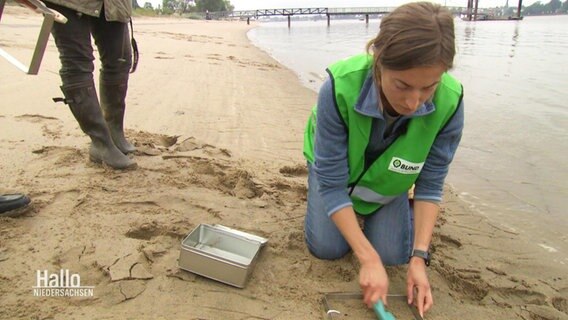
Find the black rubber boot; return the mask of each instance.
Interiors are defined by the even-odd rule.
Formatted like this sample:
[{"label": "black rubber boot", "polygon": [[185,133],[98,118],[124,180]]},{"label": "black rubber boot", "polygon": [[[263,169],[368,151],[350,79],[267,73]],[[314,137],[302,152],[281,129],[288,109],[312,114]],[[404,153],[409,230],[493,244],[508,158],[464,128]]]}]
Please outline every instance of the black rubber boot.
[{"label": "black rubber boot", "polygon": [[119,84],[108,84],[101,80],[99,90],[101,107],[103,111],[105,120],[106,120],[112,139],[117,147],[125,154],[131,153],[136,151],[136,147],[126,140],[124,133],[123,125],[126,105],[125,101],[127,92],[127,86],[126,82]]},{"label": "black rubber boot", "polygon": [[65,96],[65,101],[69,106],[72,113],[78,122],[82,130],[90,137],[92,142],[89,150],[90,160],[96,163],[104,162],[105,164],[114,169],[130,169],[136,167],[136,162],[128,157],[119,150],[114,143],[110,135],[109,130],[103,116],[98,100],[94,84],[90,83],[65,86],[60,87]]},{"label": "black rubber boot", "polygon": [[22,194],[5,194],[0,196],[0,217],[13,217],[22,214],[28,207],[31,201],[28,197]]}]

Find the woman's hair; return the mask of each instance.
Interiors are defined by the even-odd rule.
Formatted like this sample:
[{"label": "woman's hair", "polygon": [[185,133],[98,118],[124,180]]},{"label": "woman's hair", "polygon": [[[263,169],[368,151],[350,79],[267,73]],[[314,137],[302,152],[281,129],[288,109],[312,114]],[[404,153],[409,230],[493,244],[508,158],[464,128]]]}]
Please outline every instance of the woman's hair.
[{"label": "woman's hair", "polygon": [[393,70],[405,70],[416,67],[431,66],[442,63],[448,69],[452,68],[455,53],[454,16],[447,10],[439,5],[428,2],[415,2],[400,6],[381,20],[379,34],[367,44],[367,51],[372,52],[374,59],[374,67],[375,77],[379,79],[381,67]]}]

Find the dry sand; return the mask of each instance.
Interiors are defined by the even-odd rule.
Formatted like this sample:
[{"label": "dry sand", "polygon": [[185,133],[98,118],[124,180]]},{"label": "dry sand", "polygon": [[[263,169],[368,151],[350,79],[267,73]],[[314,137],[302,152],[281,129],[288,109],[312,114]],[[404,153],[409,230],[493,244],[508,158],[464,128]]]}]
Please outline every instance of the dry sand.
[{"label": "dry sand", "polygon": [[[30,210],[24,216],[0,219],[0,319],[324,319],[321,301],[324,292],[357,291],[357,264],[351,255],[336,261],[321,261],[310,256],[303,241],[303,220],[306,196],[306,172],[301,153],[303,126],[317,94],[301,86],[295,75],[248,42],[245,32],[250,28],[243,22],[194,21],[162,18],[135,18],[135,35],[141,51],[138,71],[131,76],[126,124],[127,134],[140,150],[134,157],[140,166],[136,171],[117,172],[87,162],[87,141],[65,105],[53,103],[50,98],[60,96],[57,52],[51,40],[38,76],[27,76],[2,59],[0,63],[0,191],[23,191],[34,199]],[[568,267],[551,262],[554,254],[537,250],[530,235],[510,233],[473,212],[449,189],[434,239],[435,259],[429,271],[436,305],[425,319],[568,319]],[[221,224],[269,238],[245,289],[238,289],[177,269],[181,238],[200,223]],[[8,6],[0,24],[0,46],[25,62],[30,58],[41,18],[31,12]],[[37,269],[54,272],[64,268],[80,275],[82,285],[95,287],[94,298],[33,297]],[[392,293],[404,293],[405,267],[389,268]],[[355,302],[353,310],[341,310],[345,314],[358,315],[364,308]]]}]

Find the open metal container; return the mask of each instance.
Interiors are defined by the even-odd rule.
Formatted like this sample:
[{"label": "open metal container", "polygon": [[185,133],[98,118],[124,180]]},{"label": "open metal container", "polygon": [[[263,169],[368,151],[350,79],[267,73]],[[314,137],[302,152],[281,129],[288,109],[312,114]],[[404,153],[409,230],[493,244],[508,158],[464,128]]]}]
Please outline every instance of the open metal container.
[{"label": "open metal container", "polygon": [[188,234],[188,236],[182,241],[180,255],[178,263],[180,268],[221,282],[241,288],[243,289],[254,267],[260,250],[266,243],[267,239],[254,235],[220,225],[201,224]]}]

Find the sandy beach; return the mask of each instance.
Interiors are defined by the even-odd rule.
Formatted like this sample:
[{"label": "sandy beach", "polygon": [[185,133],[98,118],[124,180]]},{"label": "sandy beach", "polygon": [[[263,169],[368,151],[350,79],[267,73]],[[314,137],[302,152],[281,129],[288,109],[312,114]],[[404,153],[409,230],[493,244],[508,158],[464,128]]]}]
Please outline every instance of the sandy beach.
[{"label": "sandy beach", "polygon": [[[29,211],[18,218],[0,218],[0,319],[325,319],[322,297],[325,292],[358,292],[358,265],[352,254],[338,261],[322,261],[310,256],[303,239],[303,223],[306,201],[306,170],[301,150],[305,121],[318,95],[302,86],[294,73],[248,42],[246,22],[207,21],[135,17],[133,30],[141,53],[138,69],[130,78],[126,117],[127,136],[137,147],[138,170],[119,172],[88,162],[88,139],[80,130],[67,106],[50,100],[61,96],[58,53],[51,39],[38,76],[28,76],[1,58],[0,68],[0,192],[24,192],[34,200]],[[552,253],[537,247],[530,234],[520,234],[499,227],[470,209],[454,190],[447,190],[433,242],[434,259],[429,272],[435,303],[425,320],[474,319],[568,320],[568,266],[553,262]],[[200,223],[224,225],[268,238],[245,289],[236,288],[178,269],[181,240]],[[6,6],[0,25],[0,47],[24,62],[30,60],[42,17],[21,7]],[[94,286],[94,297],[33,297],[37,269],[58,272],[62,269],[79,274],[82,286]],[[404,294],[406,267],[388,267],[391,294]],[[345,319],[373,319],[373,313],[358,302],[341,309]]]}]

